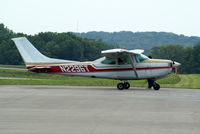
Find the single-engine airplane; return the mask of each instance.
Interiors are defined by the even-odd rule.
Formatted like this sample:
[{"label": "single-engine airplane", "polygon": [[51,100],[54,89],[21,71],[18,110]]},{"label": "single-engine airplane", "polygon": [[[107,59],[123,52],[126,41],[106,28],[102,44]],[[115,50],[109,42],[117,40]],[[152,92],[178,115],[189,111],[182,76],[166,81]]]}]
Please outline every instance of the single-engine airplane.
[{"label": "single-engine airplane", "polygon": [[[82,62],[69,60],[65,60],[50,58],[42,54],[28,41],[26,37],[21,37],[17,38],[12,39],[15,43],[25,63],[27,70],[40,73],[53,73],[64,74],[72,76],[82,76],[96,78],[105,78],[119,80],[121,81],[117,85],[118,90],[129,89],[130,85],[127,81],[128,80],[154,79],[155,80],[166,76],[172,72],[174,72],[180,64],[180,63],[173,61],[169,60],[155,59],[151,59],[143,54],[144,50],[140,49],[129,50],[123,49],[113,49],[102,51],[101,50],[101,54],[105,57],[103,57],[91,62]],[[160,89],[160,85],[155,82],[153,87],[156,91]]]}]

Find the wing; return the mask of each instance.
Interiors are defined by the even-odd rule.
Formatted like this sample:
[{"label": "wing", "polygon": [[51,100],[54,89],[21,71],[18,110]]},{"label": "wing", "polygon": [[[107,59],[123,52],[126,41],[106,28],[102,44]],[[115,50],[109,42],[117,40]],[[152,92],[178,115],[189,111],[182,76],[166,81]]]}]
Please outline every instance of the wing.
[{"label": "wing", "polygon": [[144,50],[140,49],[129,50],[123,49],[108,49],[110,50],[101,51],[101,53],[103,56],[111,58],[112,56],[112,58],[115,57],[122,56],[126,56],[132,54],[130,55],[136,54],[140,54],[144,52]]}]

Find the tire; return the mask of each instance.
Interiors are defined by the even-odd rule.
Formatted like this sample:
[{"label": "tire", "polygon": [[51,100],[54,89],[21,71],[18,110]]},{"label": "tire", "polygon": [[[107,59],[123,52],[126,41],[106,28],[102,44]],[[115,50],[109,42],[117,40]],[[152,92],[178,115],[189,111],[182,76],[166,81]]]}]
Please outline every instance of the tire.
[{"label": "tire", "polygon": [[160,85],[156,83],[155,82],[153,86],[154,90],[159,90],[160,89]]},{"label": "tire", "polygon": [[119,90],[123,90],[125,88],[123,83],[119,83],[118,82],[117,87]]},{"label": "tire", "polygon": [[130,85],[127,81],[126,83],[125,81],[124,86],[125,89],[129,89],[130,87]]}]

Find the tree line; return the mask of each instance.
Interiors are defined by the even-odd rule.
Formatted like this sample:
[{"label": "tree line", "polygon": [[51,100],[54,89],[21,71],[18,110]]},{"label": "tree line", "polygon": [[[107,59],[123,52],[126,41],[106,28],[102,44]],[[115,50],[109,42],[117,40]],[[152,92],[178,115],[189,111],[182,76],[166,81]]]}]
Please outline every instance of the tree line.
[{"label": "tree line", "polygon": [[152,48],[151,50],[151,54],[150,54],[153,58],[170,59],[174,61],[180,62],[181,64],[181,66],[179,68],[179,72],[182,73],[200,73],[200,43],[195,44],[197,45],[192,46],[184,47],[181,45],[171,45],[157,46]]},{"label": "tree line", "polygon": [[199,42],[200,42],[200,37],[193,36],[189,37],[184,35],[178,35],[173,33],[165,32],[133,32],[129,31],[113,32],[100,32],[92,31],[94,32],[80,33],[74,33],[77,35],[81,37],[87,38],[89,39],[100,40],[106,43],[110,44],[114,44],[120,46],[121,48],[132,49],[136,49],[141,48],[139,49],[144,49],[149,52],[152,47],[157,46],[171,44],[180,44],[184,46],[192,46]]},{"label": "tree line", "polygon": [[74,35],[73,33],[56,33],[50,32],[40,33],[34,36],[28,35],[21,33],[15,33],[4,26],[4,24],[0,24],[0,64],[9,64],[16,65],[23,64],[22,58],[21,57],[14,43],[10,38],[26,36],[28,39],[40,52],[49,57],[62,59],[75,60],[77,61],[94,60],[102,55],[99,53],[103,50],[112,48],[112,46],[107,45],[107,44],[100,41],[96,41],[79,37]]}]

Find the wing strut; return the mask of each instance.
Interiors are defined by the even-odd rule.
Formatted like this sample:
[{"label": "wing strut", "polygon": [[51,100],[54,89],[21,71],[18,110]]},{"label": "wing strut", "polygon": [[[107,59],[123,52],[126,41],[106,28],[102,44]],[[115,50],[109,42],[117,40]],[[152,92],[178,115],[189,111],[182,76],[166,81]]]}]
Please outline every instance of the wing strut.
[{"label": "wing strut", "polygon": [[135,67],[134,62],[132,58],[131,54],[129,54],[129,57],[131,61],[131,65],[135,74],[136,78],[139,79],[138,74]]}]

